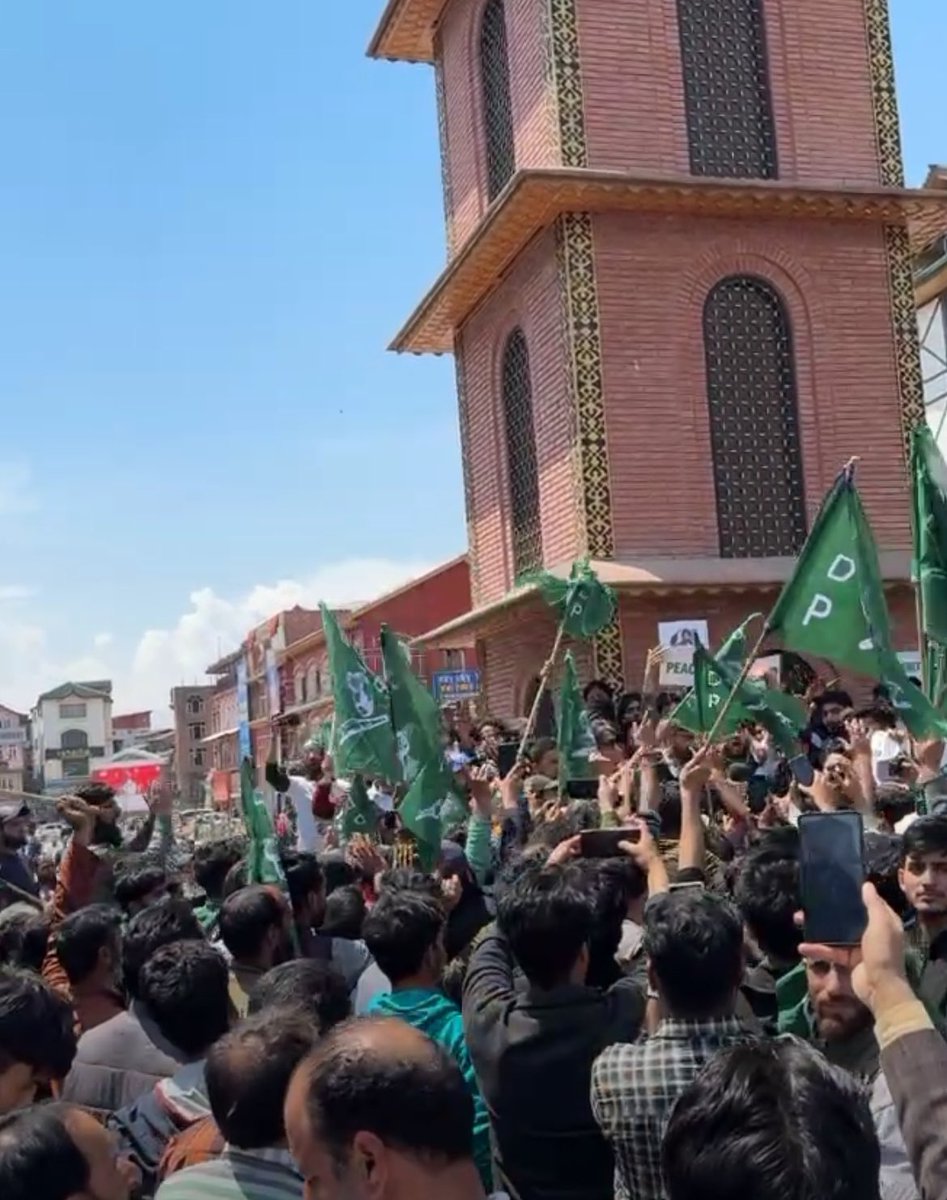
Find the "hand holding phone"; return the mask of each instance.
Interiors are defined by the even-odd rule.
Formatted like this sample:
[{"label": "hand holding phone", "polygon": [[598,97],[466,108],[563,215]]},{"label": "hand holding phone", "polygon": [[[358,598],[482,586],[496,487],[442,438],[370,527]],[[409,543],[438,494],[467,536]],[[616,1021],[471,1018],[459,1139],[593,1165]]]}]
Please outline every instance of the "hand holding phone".
[{"label": "hand holding phone", "polygon": [[620,848],[620,842],[636,843],[640,840],[641,832],[640,827],[626,827],[609,829],[595,829],[583,831],[580,835],[581,855],[588,858],[598,858],[621,857],[624,853]]}]

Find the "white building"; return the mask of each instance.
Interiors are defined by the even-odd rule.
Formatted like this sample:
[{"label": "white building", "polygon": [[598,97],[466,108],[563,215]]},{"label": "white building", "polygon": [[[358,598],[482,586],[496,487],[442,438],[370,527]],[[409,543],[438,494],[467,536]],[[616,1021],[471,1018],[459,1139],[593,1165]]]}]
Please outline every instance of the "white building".
[{"label": "white building", "polygon": [[28,717],[0,704],[0,790],[22,791],[27,764],[28,738]]},{"label": "white building", "polygon": [[92,771],[101,766],[112,756],[113,745],[111,681],[67,682],[40,696],[32,714],[32,730],[34,771],[42,780],[46,792],[65,792],[89,780]]},{"label": "white building", "polygon": [[[915,254],[914,280],[925,409],[928,421],[942,454],[947,458],[947,210],[932,210],[923,218],[912,221],[911,234]],[[926,189],[947,191],[947,167],[935,165],[931,167],[924,185]]]}]

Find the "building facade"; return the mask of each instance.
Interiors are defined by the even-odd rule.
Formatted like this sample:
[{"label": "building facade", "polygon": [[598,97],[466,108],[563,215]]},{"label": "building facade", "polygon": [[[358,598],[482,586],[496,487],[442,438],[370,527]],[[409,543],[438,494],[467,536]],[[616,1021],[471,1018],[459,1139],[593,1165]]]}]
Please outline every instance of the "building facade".
[{"label": "building facade", "polygon": [[214,685],[207,684],[172,688],[170,695],[170,705],[173,713],[174,733],[173,769],[178,800],[183,807],[195,807],[204,805],[207,788],[206,784],[211,765],[212,752],[206,743],[211,727],[211,707],[215,692]]},{"label": "building facade", "polygon": [[102,766],[111,758],[113,745],[111,680],[85,682],[68,682],[40,696],[31,715],[32,745],[34,770],[44,790],[49,793],[62,793],[89,781],[93,771]]},{"label": "building facade", "polygon": [[[912,224],[912,242],[915,254],[914,276],[925,412],[942,454],[947,458],[947,213],[934,213]],[[947,191],[947,166],[932,166],[925,183],[926,188]]]},{"label": "building facade", "polygon": [[571,561],[587,555],[620,591],[617,618],[592,646],[577,647],[583,674],[636,685],[659,621],[706,619],[714,643],[751,612],[768,609],[791,570],[823,497],[849,457],[860,455],[859,486],[877,538],[899,648],[915,648],[904,437],[924,415],[908,224],[944,206],[938,192],[905,190],[886,0],[745,0],[477,0],[390,0],[372,43],[372,55],[433,64],[439,112],[449,263],[393,343],[397,351],[455,353],[472,585],[471,612],[430,632],[424,645],[445,648],[460,635],[477,644],[487,708],[501,716],[524,713],[553,637],[553,623],[532,588],[513,589],[521,575],[540,567],[565,574]]},{"label": "building facade", "polygon": [[26,787],[30,758],[30,744],[29,717],[0,704],[0,791],[7,790],[17,792],[30,789]]}]

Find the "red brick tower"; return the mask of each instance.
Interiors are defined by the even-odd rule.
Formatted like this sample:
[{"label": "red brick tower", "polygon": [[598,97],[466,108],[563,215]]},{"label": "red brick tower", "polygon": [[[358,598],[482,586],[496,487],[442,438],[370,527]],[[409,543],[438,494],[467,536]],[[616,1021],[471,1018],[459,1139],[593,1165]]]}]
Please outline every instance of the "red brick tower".
[{"label": "red brick tower", "polygon": [[587,553],[621,593],[620,616],[589,653],[584,669],[635,685],[659,619],[707,618],[714,642],[746,613],[768,607],[790,569],[823,494],[848,456],[861,455],[860,483],[877,536],[903,646],[914,646],[908,576],[910,537],[902,442],[905,429],[923,416],[907,222],[935,198],[904,189],[886,0],[390,0],[369,52],[378,57],[433,63],[437,76],[449,263],[393,344],[397,350],[456,354],[474,609],[429,637],[437,645],[479,641],[489,709],[500,714],[522,711],[552,636],[552,625],[534,593],[509,594],[520,573],[539,566],[557,570]]}]

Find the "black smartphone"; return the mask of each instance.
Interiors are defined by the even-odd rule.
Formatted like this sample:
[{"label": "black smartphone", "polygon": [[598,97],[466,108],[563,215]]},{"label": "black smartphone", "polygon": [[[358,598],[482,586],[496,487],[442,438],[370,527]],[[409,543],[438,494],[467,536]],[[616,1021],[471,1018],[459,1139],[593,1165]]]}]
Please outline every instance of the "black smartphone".
[{"label": "black smartphone", "polygon": [[570,779],[567,784],[567,791],[570,798],[579,800],[591,800],[597,798],[599,785],[598,779]]},{"label": "black smartphone", "polygon": [[862,897],[862,887],[865,880],[864,849],[864,827],[861,815],[853,810],[823,813],[805,813],[800,816],[798,824],[800,855],[800,883],[806,941],[831,945],[855,945],[859,943],[866,927],[867,916]]},{"label": "black smartphone", "polygon": [[501,778],[505,778],[513,768],[517,760],[518,746],[518,742],[501,742],[497,748],[497,767]]},{"label": "black smartphone", "polygon": [[802,754],[796,756],[789,760],[789,765],[793,775],[797,783],[804,787],[812,787],[815,777],[814,768],[807,755]]},{"label": "black smartphone", "polygon": [[588,858],[605,858],[622,856],[623,852],[619,848],[619,842],[636,842],[640,840],[640,829],[636,827],[625,828],[583,830],[580,835],[581,855]]},{"label": "black smartphone", "polygon": [[770,782],[764,775],[752,774],[747,782],[747,804],[751,812],[757,815],[763,812],[766,807],[770,793]]}]

